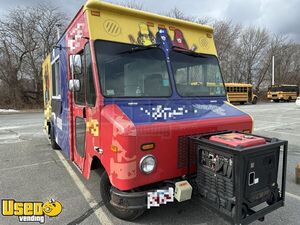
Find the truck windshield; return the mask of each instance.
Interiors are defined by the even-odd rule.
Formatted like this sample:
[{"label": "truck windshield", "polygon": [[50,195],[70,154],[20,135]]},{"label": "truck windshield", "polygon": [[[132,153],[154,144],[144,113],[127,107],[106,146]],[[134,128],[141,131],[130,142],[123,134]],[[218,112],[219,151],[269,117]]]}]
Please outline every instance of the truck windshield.
[{"label": "truck windshield", "polygon": [[173,71],[176,83],[176,87],[178,94],[185,97],[200,96],[225,96],[225,90],[217,58],[215,56],[207,55],[200,54],[187,51],[177,50],[173,50],[170,55]]},{"label": "truck windshield", "polygon": [[104,41],[95,41],[95,47],[96,55],[102,93],[106,97],[166,97],[170,96],[172,92],[171,90],[165,55],[162,50],[154,46],[147,47]]}]

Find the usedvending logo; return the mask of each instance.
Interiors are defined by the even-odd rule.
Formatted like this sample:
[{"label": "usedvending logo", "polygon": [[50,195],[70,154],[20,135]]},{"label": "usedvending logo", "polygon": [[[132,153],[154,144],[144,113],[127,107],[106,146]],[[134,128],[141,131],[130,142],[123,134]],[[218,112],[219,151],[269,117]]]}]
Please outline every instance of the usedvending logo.
[{"label": "usedvending logo", "polygon": [[45,222],[45,216],[51,217],[55,217],[59,215],[62,211],[62,204],[58,201],[51,199],[51,200],[44,203],[42,202],[20,202],[16,201],[13,199],[3,199],[2,201],[1,208],[1,212],[3,216],[17,216],[19,220],[19,222],[39,222],[40,224],[44,224]]}]

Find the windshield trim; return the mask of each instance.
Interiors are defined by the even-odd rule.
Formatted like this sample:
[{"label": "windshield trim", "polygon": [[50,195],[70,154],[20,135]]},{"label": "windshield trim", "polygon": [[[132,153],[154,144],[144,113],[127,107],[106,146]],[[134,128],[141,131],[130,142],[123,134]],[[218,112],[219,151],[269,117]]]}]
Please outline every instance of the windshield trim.
[{"label": "windshield trim", "polygon": [[[105,42],[109,43],[122,44],[130,46],[134,48],[135,47],[145,47],[147,48],[147,46],[141,45],[132,44],[120,42],[110,41],[111,40],[96,39],[93,43],[95,58],[95,63],[97,67],[98,74],[97,75],[100,88],[100,92],[103,97],[109,99],[168,99],[173,96],[173,88],[171,72],[169,66],[167,59],[167,56],[163,49],[158,46],[156,47],[152,47],[148,49],[145,49],[146,50],[154,49],[158,49],[163,52],[164,58],[163,62],[164,61],[166,65],[169,80],[170,90],[170,95],[166,96],[116,96],[108,96],[104,94],[104,91],[100,77],[100,72],[98,66],[98,59],[95,46],[96,42]],[[132,53],[128,53],[130,54],[134,53],[133,51]]]},{"label": "windshield trim", "polygon": [[[180,94],[177,88],[175,77],[174,69],[173,64],[172,58],[170,57],[170,64],[173,76],[173,77],[175,84],[175,88],[177,95],[183,98],[203,98],[222,97],[226,97],[227,95],[227,91],[225,87],[225,84],[219,60],[217,56],[212,54],[201,53],[197,53],[201,59],[201,55],[208,58],[208,57],[212,57],[216,58],[220,71],[220,73],[223,85],[224,89],[224,95],[203,95],[197,96],[199,95],[191,96],[184,96]],[[170,55],[171,55],[171,52],[175,52],[181,54],[179,53],[180,52],[173,49],[170,51]],[[190,56],[193,57],[198,57],[196,56]]]}]

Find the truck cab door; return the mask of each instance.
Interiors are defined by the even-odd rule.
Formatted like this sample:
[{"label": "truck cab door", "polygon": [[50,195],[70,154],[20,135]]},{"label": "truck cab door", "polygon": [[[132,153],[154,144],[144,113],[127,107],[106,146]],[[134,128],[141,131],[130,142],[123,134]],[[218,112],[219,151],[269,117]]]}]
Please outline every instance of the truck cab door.
[{"label": "truck cab door", "polygon": [[83,170],[86,156],[86,152],[88,147],[92,145],[92,138],[89,134],[91,123],[91,119],[94,110],[96,99],[95,89],[94,85],[92,69],[91,56],[90,47],[87,43],[81,56],[81,62],[82,66],[81,73],[74,74],[74,79],[79,80],[79,84],[80,88],[73,94],[72,119],[72,132],[73,158],[74,162],[81,171]]}]

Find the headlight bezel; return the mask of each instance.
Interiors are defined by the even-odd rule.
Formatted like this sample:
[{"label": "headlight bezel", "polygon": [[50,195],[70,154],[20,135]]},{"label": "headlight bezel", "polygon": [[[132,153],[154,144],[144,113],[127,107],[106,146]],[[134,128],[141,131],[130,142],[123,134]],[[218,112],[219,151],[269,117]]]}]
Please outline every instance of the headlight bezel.
[{"label": "headlight bezel", "polygon": [[[148,155],[143,156],[140,161],[139,166],[141,172],[145,174],[150,174],[156,169],[157,161],[155,156],[151,154],[146,154]],[[148,158],[149,158],[153,159],[154,163],[153,169],[150,171],[144,171],[143,168],[143,164],[147,161],[144,161]]]}]

